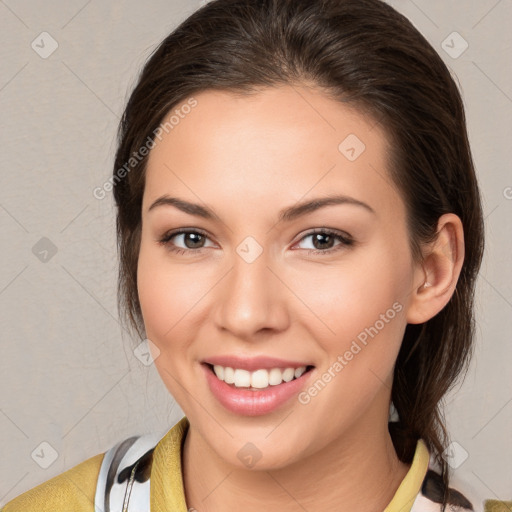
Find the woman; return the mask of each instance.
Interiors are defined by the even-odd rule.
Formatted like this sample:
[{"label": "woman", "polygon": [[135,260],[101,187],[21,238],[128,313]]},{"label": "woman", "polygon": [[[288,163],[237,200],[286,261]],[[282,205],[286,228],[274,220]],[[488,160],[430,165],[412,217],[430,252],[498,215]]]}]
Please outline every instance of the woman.
[{"label": "woman", "polygon": [[461,96],[443,61],[408,20],[380,0],[215,0],[194,13],[164,40],[145,65],[121,121],[112,185],[116,202],[120,262],[119,295],[121,307],[135,332],[148,341],[159,375],[186,415],[161,439],[151,436],[126,440],[6,504],[5,512],[36,510],[95,510],[214,511],[235,509],[279,511],[318,510],[387,511],[476,510],[460,490],[451,489],[446,455],[449,442],[439,401],[467,367],[473,344],[473,292],[484,244],[482,208],[467,136]]}]

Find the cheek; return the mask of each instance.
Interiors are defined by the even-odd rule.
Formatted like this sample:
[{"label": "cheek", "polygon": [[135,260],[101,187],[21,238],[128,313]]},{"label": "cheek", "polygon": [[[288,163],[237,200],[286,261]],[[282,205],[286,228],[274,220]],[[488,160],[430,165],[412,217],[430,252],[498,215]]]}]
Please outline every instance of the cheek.
[{"label": "cheek", "polygon": [[154,364],[164,384],[173,397],[181,404],[186,403],[188,393],[183,390],[183,383],[187,382],[187,361],[190,356],[189,352],[191,335],[191,320],[198,311],[198,303],[205,290],[198,290],[201,280],[191,279],[190,272],[184,272],[182,266],[169,264],[168,256],[165,252],[142,241],[139,255],[137,277],[138,294],[147,337],[156,347],[157,351],[153,354]]},{"label": "cheek", "polygon": [[357,258],[347,259],[345,264],[335,269],[325,266],[299,280],[298,296],[303,298],[314,317],[307,314],[309,329],[324,353],[323,370],[335,374],[338,384],[331,388],[337,399],[355,403],[365,397],[370,398],[391,376],[406,325],[404,299],[407,295],[407,280],[403,275],[408,264],[405,254],[380,246],[371,251],[358,253]]},{"label": "cheek", "polygon": [[401,263],[392,258],[384,259],[381,252],[378,265],[372,258],[360,257],[336,268],[324,266],[308,274],[302,273],[301,278],[295,280],[297,296],[302,299],[309,309],[312,315],[316,316],[319,329],[337,339],[346,339],[348,335],[353,336],[373,324],[392,307],[395,302],[400,301],[404,294],[405,283],[400,274]]},{"label": "cheek", "polygon": [[150,339],[164,350],[171,339],[175,343],[181,339],[192,310],[204,293],[204,281],[200,279],[195,279],[193,273],[184,270],[183,266],[170,264],[168,254],[162,248],[154,248],[143,240],[139,256],[137,278],[138,294],[147,334]]},{"label": "cheek", "polygon": [[333,272],[325,272],[325,277],[319,274],[302,281],[300,293],[305,294],[308,287],[308,305],[318,318],[308,320],[309,331],[324,354],[319,370],[319,379],[302,399],[309,404],[311,416],[322,417],[328,415],[332,422],[334,436],[341,425],[348,425],[371,406],[377,395],[382,396],[391,385],[394,366],[400,347],[405,327],[405,309],[402,303],[402,284],[391,258],[387,262],[381,258],[381,265],[368,265],[364,261]]}]

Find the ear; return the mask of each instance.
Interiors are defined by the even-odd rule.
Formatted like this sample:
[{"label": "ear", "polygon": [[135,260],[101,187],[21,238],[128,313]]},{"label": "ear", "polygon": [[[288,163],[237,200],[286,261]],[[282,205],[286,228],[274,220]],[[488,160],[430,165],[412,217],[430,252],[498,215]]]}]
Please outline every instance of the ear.
[{"label": "ear", "polygon": [[453,294],[461,271],[464,258],[464,236],[462,223],[459,217],[452,213],[441,215],[438,221],[437,232],[437,239],[424,248],[424,260],[417,265],[414,274],[414,287],[411,293],[411,299],[407,312],[407,323],[418,324],[426,322],[442,310],[449,301]]}]

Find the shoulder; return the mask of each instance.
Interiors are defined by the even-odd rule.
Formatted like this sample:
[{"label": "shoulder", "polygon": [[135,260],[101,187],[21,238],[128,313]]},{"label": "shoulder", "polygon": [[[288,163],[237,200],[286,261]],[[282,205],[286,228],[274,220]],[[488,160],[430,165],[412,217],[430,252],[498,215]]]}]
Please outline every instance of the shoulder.
[{"label": "shoulder", "polygon": [[67,512],[71,509],[75,512],[94,512],[94,499],[97,481],[104,455],[103,453],[88,459],[81,463],[20,495],[9,502],[2,508],[0,512]]},{"label": "shoulder", "polygon": [[[441,476],[430,464],[419,492],[411,508],[411,512],[440,512],[445,487]],[[478,506],[475,508],[468,498],[464,495],[462,491],[448,486],[446,512],[481,512],[482,508]]]},{"label": "shoulder", "polygon": [[70,512],[95,512],[95,509],[104,510],[117,510],[126,498],[126,488],[130,488],[131,501],[135,505],[146,503],[149,499],[149,483],[154,449],[161,437],[161,433],[151,433],[139,436],[133,436],[118,443],[105,452],[92,457],[68,470],[18,496],[5,505],[0,512]]}]

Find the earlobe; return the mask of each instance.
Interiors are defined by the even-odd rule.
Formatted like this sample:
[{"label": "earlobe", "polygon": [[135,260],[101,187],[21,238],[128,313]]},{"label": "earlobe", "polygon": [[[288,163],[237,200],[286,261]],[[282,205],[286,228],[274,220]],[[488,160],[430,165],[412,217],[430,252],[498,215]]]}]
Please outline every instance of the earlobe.
[{"label": "earlobe", "polygon": [[407,322],[413,324],[423,323],[432,318],[446,306],[453,294],[461,271],[464,258],[464,238],[462,222],[457,215],[450,213],[441,216],[438,221],[437,238],[425,250],[424,260],[419,264],[414,277],[414,284],[411,292],[412,296],[407,313]]}]

